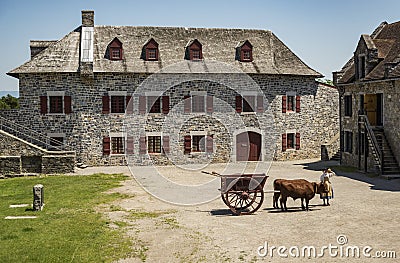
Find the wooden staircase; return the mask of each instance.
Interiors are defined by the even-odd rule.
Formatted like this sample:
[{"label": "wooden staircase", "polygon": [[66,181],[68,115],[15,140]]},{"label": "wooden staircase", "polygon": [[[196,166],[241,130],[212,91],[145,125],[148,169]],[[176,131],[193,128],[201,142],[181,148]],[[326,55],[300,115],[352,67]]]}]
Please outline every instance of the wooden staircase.
[{"label": "wooden staircase", "polygon": [[384,132],[383,128],[372,128],[375,137],[382,155],[382,168],[381,166],[382,174],[385,175],[396,174],[400,175],[400,168],[398,163],[388,142]]}]

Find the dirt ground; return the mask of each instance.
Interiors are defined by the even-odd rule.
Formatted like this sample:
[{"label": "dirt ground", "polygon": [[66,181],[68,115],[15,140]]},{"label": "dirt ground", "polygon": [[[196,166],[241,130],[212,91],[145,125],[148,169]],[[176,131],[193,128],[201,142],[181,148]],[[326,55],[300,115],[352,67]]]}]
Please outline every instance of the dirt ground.
[{"label": "dirt ground", "polygon": [[[161,201],[149,194],[133,179],[125,181],[123,186],[112,191],[131,196],[120,202],[116,203],[109,209],[105,209],[104,214],[112,221],[111,227],[122,227],[127,235],[134,240],[135,245],[132,249],[132,257],[121,260],[117,262],[285,262],[365,262],[369,261],[390,262],[398,262],[400,255],[400,201],[400,179],[389,180],[336,170],[338,176],[332,179],[335,197],[331,202],[331,206],[323,206],[318,195],[311,200],[311,211],[301,211],[300,200],[288,200],[288,213],[272,208],[272,193],[266,193],[262,207],[253,215],[234,216],[220,198],[205,204],[192,206],[178,206]],[[274,162],[268,172],[269,177],[263,190],[273,190],[272,181],[277,178],[302,178],[312,181],[318,181],[323,167],[338,165],[315,160],[302,160],[304,161]],[[196,171],[190,171],[173,167],[159,167],[161,173],[173,181],[183,184],[197,184],[211,180],[212,176]],[[120,172],[131,174],[126,167],[112,168],[101,168],[101,172]],[[222,172],[224,168],[220,165],[212,165],[202,170]],[[77,173],[90,173],[96,171],[95,168],[88,168]],[[394,257],[398,258],[377,258],[377,256]]]}]

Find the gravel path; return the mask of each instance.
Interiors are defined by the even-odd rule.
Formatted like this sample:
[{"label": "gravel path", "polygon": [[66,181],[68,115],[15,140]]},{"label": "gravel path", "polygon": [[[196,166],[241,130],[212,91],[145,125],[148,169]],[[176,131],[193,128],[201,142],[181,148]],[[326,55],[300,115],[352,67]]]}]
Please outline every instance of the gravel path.
[{"label": "gravel path", "polygon": [[[400,210],[400,180],[387,180],[380,178],[372,178],[356,173],[337,172],[338,176],[332,179],[335,192],[335,196],[329,207],[323,206],[318,195],[311,200],[311,211],[305,212],[300,209],[300,200],[288,200],[289,212],[282,212],[272,208],[272,194],[266,194],[262,207],[254,215],[240,216],[233,216],[220,198],[202,205],[190,206],[177,206],[158,200],[146,192],[133,179],[125,181],[123,186],[112,191],[130,195],[131,197],[114,204],[114,208],[103,211],[113,223],[112,227],[123,227],[127,235],[135,241],[132,257],[119,262],[210,262],[364,262],[368,261],[397,262],[400,257],[400,218],[398,214]],[[318,181],[321,168],[328,166],[333,167],[335,163],[326,163],[315,160],[302,160],[304,161],[274,162],[268,173],[269,177],[265,189],[272,190],[272,181],[277,178],[302,178],[312,181]],[[161,173],[166,177],[179,183],[196,184],[210,180],[211,176],[195,171],[190,172],[172,167],[159,167]],[[109,167],[89,168],[76,172],[80,174],[88,174],[96,172],[130,174],[128,167]],[[394,250],[398,259],[367,259],[368,254],[374,257],[378,251],[386,252],[387,257]],[[222,165],[214,165],[203,170],[211,171],[223,171]],[[353,258],[353,249],[360,252],[360,258]],[[271,251],[271,246],[282,247],[280,256],[276,248]],[[311,246],[317,250],[314,257]],[[267,243],[269,252],[265,255]],[[310,249],[312,257],[307,257]],[[347,239],[347,243],[338,245]],[[296,257],[297,249],[300,255]],[[351,255],[346,257],[346,251]]]}]

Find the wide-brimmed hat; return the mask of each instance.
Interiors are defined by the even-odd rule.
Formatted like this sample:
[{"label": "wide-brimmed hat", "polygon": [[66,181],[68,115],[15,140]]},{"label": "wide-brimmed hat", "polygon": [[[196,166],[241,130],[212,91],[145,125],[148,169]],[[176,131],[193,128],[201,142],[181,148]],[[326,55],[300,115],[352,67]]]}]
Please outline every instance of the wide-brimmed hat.
[{"label": "wide-brimmed hat", "polygon": [[329,167],[327,170],[328,173],[332,173],[332,171]]}]

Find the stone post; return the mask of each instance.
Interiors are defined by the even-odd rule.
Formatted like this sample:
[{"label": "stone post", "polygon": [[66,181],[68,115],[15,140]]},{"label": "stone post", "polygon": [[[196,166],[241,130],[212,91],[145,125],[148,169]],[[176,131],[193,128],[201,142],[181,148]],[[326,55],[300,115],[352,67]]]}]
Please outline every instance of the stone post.
[{"label": "stone post", "polygon": [[43,209],[44,203],[44,192],[43,185],[39,184],[38,184],[33,187],[33,210],[36,211],[40,211]]}]

